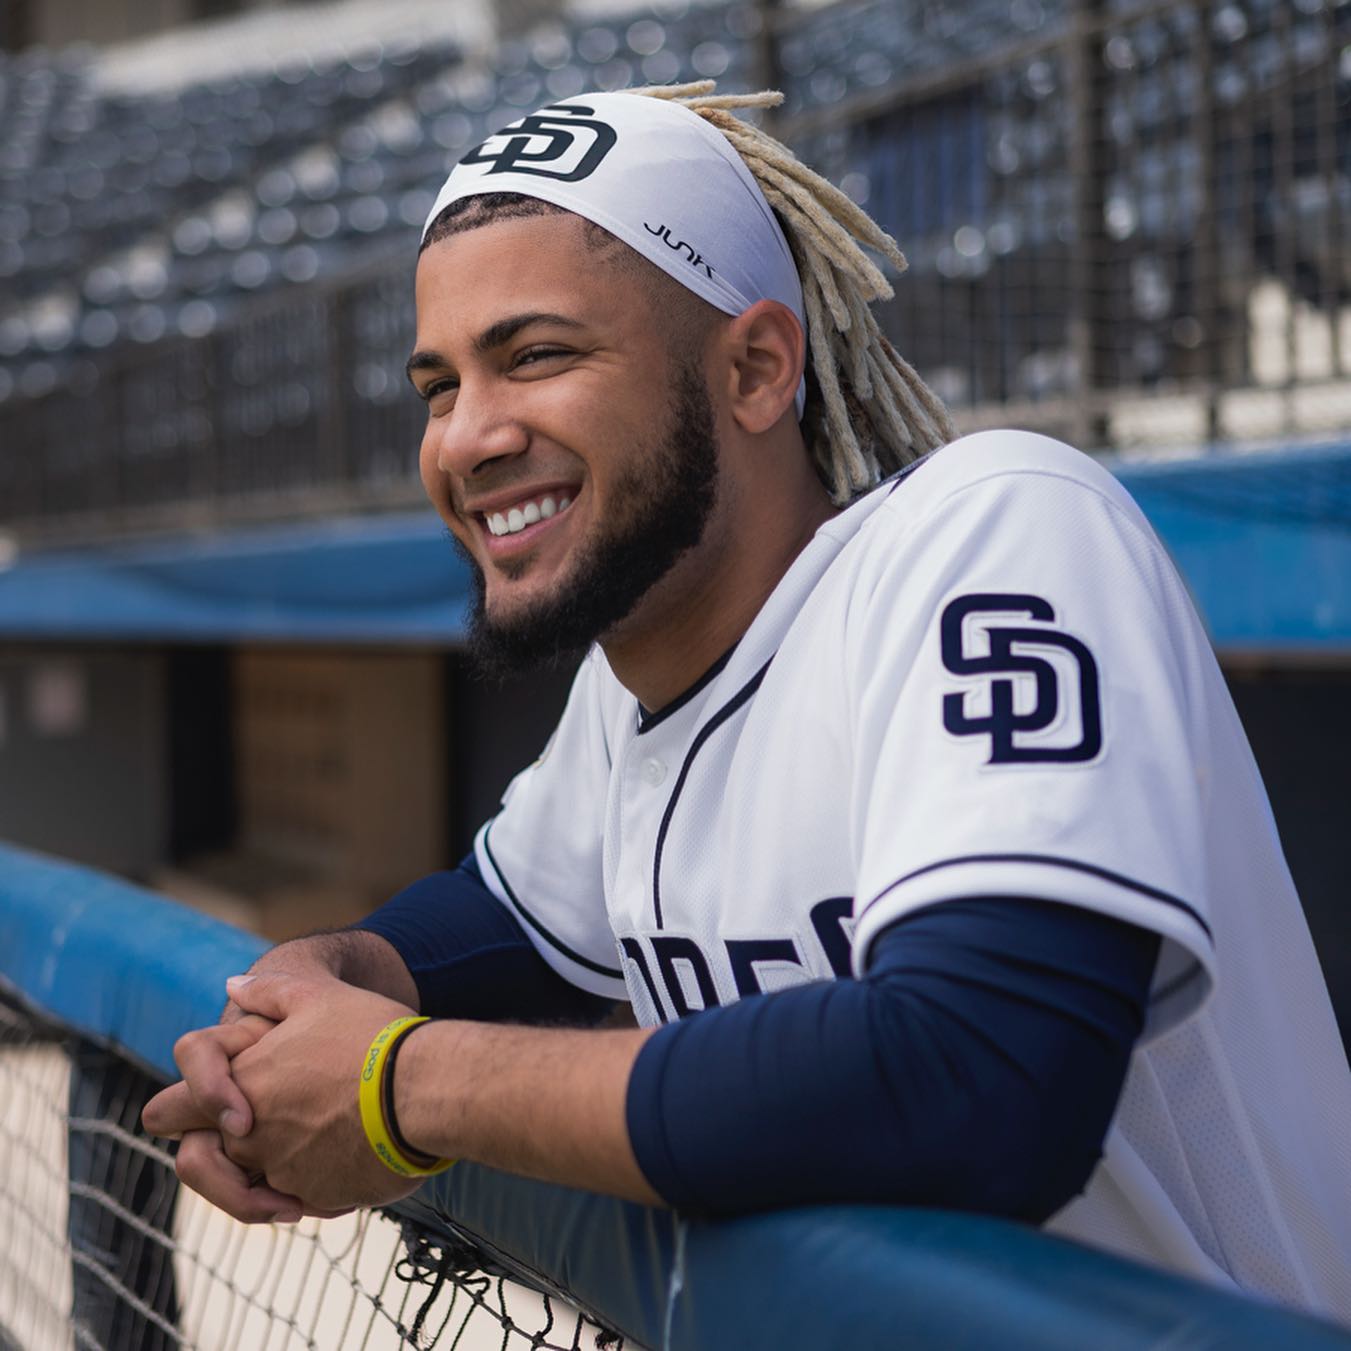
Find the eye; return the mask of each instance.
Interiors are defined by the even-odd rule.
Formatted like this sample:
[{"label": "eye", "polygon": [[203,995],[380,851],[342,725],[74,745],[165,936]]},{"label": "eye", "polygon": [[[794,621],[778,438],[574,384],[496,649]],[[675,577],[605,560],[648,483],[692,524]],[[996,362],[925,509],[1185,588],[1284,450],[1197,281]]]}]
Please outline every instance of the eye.
[{"label": "eye", "polygon": [[450,393],[454,393],[458,387],[458,381],[450,378],[440,378],[433,381],[418,391],[421,398],[428,404],[440,396]]},{"label": "eye", "polygon": [[562,357],[571,355],[569,349],[543,345],[528,348],[519,353],[514,362],[514,366],[534,365],[551,358]]}]

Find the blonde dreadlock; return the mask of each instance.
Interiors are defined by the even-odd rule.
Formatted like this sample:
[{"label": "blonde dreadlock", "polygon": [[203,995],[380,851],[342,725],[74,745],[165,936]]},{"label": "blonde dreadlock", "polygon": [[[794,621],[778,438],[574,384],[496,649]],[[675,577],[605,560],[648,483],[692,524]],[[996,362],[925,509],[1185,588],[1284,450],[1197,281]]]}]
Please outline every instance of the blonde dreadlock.
[{"label": "blonde dreadlock", "polygon": [[835,502],[843,504],[916,457],[952,439],[955,430],[941,402],[882,334],[868,304],[893,297],[893,287],[859,245],[867,245],[903,271],[907,263],[896,242],[841,191],[802,164],[786,146],[733,114],[734,109],[776,107],[784,95],[773,91],[742,95],[717,95],[712,79],[681,85],[648,87],[627,92],[679,102],[718,129],[735,148],[780,219],[802,280],[815,398],[810,377],[804,428],[810,453]]}]

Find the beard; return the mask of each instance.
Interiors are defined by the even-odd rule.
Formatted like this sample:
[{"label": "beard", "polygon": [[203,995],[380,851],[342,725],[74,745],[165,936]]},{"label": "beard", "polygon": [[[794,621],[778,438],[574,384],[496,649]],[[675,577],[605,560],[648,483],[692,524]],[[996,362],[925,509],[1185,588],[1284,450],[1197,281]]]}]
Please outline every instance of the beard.
[{"label": "beard", "polygon": [[575,564],[559,591],[510,616],[495,619],[487,614],[485,575],[457,540],[456,548],[470,564],[473,578],[473,598],[468,639],[470,660],[481,677],[498,680],[530,671],[576,663],[597,640],[623,621],[684,554],[700,543],[717,498],[719,451],[713,412],[703,377],[693,365],[684,364],[677,368],[662,441],[645,452],[636,452],[625,472],[616,480],[613,501],[634,507],[623,519],[607,521],[581,547]]}]

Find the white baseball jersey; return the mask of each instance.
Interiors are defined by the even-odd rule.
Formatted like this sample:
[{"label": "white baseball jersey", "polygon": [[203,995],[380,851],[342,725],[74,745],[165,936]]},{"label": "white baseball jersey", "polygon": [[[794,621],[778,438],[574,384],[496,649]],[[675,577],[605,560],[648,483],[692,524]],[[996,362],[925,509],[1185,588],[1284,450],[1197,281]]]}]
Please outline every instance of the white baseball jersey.
[{"label": "white baseball jersey", "polygon": [[796,560],[720,671],[647,725],[597,648],[582,665],[559,727],[541,759],[515,779],[476,847],[487,885],[517,914],[547,962],[574,984],[631,1002],[642,1024],[833,974],[863,974],[876,936],[918,908],[962,896],[1017,895],[1088,907],[1162,935],[1146,1024],[1101,1161],[1083,1193],[1050,1221],[1049,1229],[1177,1270],[1351,1320],[1351,1073],[1257,770],[1208,641],[1178,575],[1137,507],[1110,474],[1071,448],[1031,433],[993,432],[960,439],[827,522]]}]

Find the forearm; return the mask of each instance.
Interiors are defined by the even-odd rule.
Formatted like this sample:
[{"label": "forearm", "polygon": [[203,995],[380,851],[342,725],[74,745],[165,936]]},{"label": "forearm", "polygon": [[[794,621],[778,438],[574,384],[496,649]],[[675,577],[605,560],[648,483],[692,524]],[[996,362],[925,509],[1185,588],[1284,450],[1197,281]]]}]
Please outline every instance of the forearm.
[{"label": "forearm", "polygon": [[610,1003],[569,984],[546,964],[518,922],[486,887],[472,854],[456,868],[418,879],[348,931],[376,935],[384,939],[414,982],[417,997],[397,996],[409,1005],[438,1018],[565,1024],[576,1026],[597,1024],[610,1010]]},{"label": "forearm", "polygon": [[653,1029],[584,1030],[506,1026],[447,1020],[424,1025],[400,1048],[395,1085],[395,1114],[408,1143],[430,1155],[470,1160],[507,1171],[655,1205],[663,1204],[636,1164],[626,1125],[625,1104],[630,1072],[639,1051]]},{"label": "forearm", "polygon": [[947,902],[898,925],[877,941],[867,978],[806,985],[698,1013],[657,1031],[636,1061],[627,1097],[630,1140],[641,1170],[667,1202],[689,1212],[732,1212],[786,1204],[873,1202],[940,1205],[1043,1221],[1081,1189],[1096,1162],[1141,1024],[1158,939],[1142,930],[1070,906],[996,898]]}]

